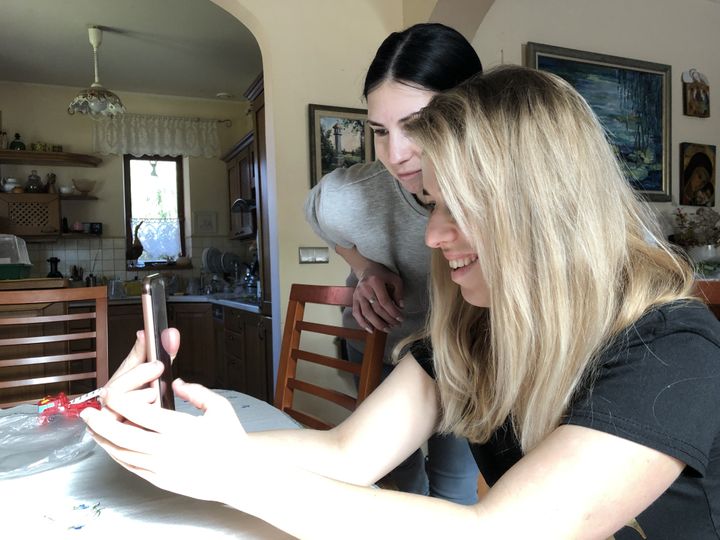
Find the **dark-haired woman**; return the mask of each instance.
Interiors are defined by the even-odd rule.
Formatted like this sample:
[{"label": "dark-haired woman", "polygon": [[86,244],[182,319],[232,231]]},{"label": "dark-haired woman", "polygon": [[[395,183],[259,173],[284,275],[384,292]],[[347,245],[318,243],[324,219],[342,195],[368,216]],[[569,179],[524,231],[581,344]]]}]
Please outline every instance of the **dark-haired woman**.
[{"label": "dark-haired woman", "polygon": [[[455,30],[440,24],[419,24],[387,37],[379,48],[367,72],[363,91],[368,107],[368,121],[374,133],[376,162],[338,169],[326,176],[311,192],[306,202],[306,216],[313,229],[352,267],[346,283],[355,288],[352,310],[346,309],[343,315],[343,325],[370,329],[375,327],[388,332],[385,376],[391,371],[390,355],[394,345],[423,326],[428,309],[429,250],[424,243],[423,236],[428,217],[422,193],[420,150],[403,133],[400,126],[402,121],[425,106],[436,93],[449,89],[482,70],[480,59],[468,41]],[[428,442],[427,464],[421,450],[417,451],[391,474],[392,479],[400,490],[434,496],[470,505],[476,500],[477,468],[465,440],[449,436],[434,436]],[[359,361],[362,356],[361,345],[349,342],[347,351],[351,360]]]}]

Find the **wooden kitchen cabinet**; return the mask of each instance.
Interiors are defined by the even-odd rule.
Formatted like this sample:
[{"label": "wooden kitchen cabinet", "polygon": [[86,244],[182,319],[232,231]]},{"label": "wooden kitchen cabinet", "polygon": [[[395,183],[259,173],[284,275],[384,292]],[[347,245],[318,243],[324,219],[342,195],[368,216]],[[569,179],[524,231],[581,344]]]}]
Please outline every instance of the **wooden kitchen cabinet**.
[{"label": "wooden kitchen cabinet", "polygon": [[[249,201],[255,201],[254,168],[255,155],[253,141],[255,135],[251,132],[238,142],[222,159],[226,162],[228,181],[229,202],[231,207],[235,200],[242,198]],[[230,212],[230,237],[234,239],[243,239],[254,238],[256,233],[256,212],[234,213]]]},{"label": "wooden kitchen cabinet", "polygon": [[239,391],[268,402],[272,403],[272,343],[270,318],[254,313],[242,310],[224,307],[224,336],[226,380],[226,388]]},{"label": "wooden kitchen cabinet", "polygon": [[13,234],[29,240],[57,239],[61,231],[60,198],[58,194],[36,193],[0,193],[0,232],[6,234]]},{"label": "wooden kitchen cabinet", "polygon": [[135,304],[109,305],[108,310],[108,338],[109,370],[110,376],[115,372],[130,351],[136,340],[136,332],[143,328],[143,321],[141,304]]},{"label": "wooden kitchen cabinet", "polygon": [[253,116],[254,140],[254,177],[257,223],[257,239],[258,255],[260,264],[259,269],[261,288],[261,314],[270,316],[272,312],[271,275],[269,214],[269,192],[267,170],[266,128],[265,117],[264,90],[263,73],[261,73],[251,85],[244,95],[251,103],[251,109]]},{"label": "wooden kitchen cabinet", "polygon": [[215,351],[215,380],[211,388],[228,388],[227,379],[227,370],[225,354],[225,346],[224,323],[223,319],[224,315],[223,306],[219,305],[212,305],[213,323],[213,331]]},{"label": "wooden kitchen cabinet", "polygon": [[215,372],[216,355],[211,304],[207,303],[168,303],[167,308],[169,325],[178,329],[181,335],[180,348],[173,364],[174,377],[179,377],[188,382],[198,383],[208,387],[214,387],[216,379]]},{"label": "wooden kitchen cabinet", "polygon": [[[178,329],[181,335],[180,349],[173,363],[173,376],[181,378],[188,382],[196,382],[211,387],[215,386],[215,345],[211,307],[210,303],[167,303],[168,324]],[[108,317],[109,329],[109,364],[110,374],[115,372],[131,349],[136,339],[136,332],[143,328],[142,306],[137,304],[110,305]]]}]

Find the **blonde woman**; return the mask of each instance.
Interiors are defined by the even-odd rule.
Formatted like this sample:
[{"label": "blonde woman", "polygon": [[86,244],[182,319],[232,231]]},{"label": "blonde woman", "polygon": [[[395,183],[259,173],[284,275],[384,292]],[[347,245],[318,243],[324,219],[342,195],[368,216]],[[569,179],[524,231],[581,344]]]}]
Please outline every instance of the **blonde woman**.
[{"label": "blonde woman", "polygon": [[[670,251],[625,180],[600,125],[583,99],[567,84],[553,76],[523,68],[506,68],[481,75],[436,98],[406,125],[407,132],[423,149],[423,188],[431,213],[425,237],[433,252],[430,337],[410,343],[394,371],[348,420],[330,432],[303,430],[246,435],[226,401],[205,388],[176,381],[174,391],[206,411],[200,420],[152,407],[133,389],[158,376],[162,366],[147,363],[119,375],[105,394],[106,411],[86,410],[82,413],[99,442],[119,463],[161,487],[196,497],[220,501],[257,516],[300,538],[418,538],[603,539],[718,538],[720,414],[720,325],[703,305],[691,297],[692,273],[686,262]],[[467,437],[491,489],[477,504],[464,506],[437,499],[368,487],[438,429]],[[138,346],[128,360],[128,367],[143,359]]]}]

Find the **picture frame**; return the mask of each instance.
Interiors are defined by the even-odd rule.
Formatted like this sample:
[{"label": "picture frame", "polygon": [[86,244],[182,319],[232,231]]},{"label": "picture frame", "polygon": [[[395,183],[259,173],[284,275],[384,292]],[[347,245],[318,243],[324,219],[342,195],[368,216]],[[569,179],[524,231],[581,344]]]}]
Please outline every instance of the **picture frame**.
[{"label": "picture frame", "polygon": [[705,144],[682,142],[680,146],[680,168],[679,205],[715,207],[716,195],[716,146]]},{"label": "picture frame", "polygon": [[193,235],[208,235],[217,234],[218,229],[217,220],[217,212],[211,211],[193,211],[194,223]]},{"label": "picture frame", "polygon": [[635,190],[647,200],[657,202],[671,201],[671,69],[669,65],[554,46],[540,43],[527,42],[525,58],[527,66],[550,72],[566,80],[584,97],[599,119],[608,134],[610,142],[616,150],[628,180]]},{"label": "picture frame", "polygon": [[687,116],[692,116],[702,118],[706,118],[710,117],[710,89],[708,79],[704,74],[693,68],[682,73],[683,93],[683,114]]},{"label": "picture frame", "polygon": [[[362,109],[309,104],[310,178],[310,185],[311,189],[326,174],[340,167],[348,167],[357,163],[364,163],[374,160],[374,154],[373,135],[367,121],[367,111]],[[340,152],[337,148],[339,143]]]}]

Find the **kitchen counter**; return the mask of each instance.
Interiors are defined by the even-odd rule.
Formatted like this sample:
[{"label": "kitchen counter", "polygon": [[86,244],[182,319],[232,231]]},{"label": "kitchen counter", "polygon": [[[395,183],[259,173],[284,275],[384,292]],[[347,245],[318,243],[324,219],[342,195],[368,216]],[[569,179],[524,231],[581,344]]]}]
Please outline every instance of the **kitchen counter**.
[{"label": "kitchen counter", "polygon": [[[247,311],[253,313],[260,313],[260,307],[257,303],[252,303],[231,293],[217,293],[208,295],[172,295],[167,297],[167,303],[209,303]],[[120,305],[140,304],[141,300],[141,296],[129,296],[122,298],[108,300],[109,306]],[[80,305],[83,303],[74,303],[74,305]]]}]

